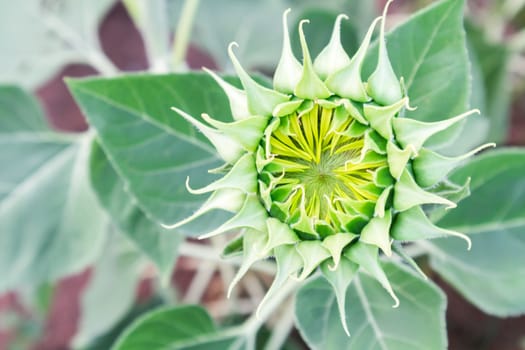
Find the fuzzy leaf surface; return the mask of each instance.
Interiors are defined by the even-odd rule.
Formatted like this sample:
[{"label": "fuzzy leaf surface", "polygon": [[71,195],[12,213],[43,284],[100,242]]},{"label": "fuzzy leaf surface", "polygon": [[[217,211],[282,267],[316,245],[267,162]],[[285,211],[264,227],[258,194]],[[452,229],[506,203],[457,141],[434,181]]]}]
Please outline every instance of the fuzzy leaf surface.
[{"label": "fuzzy leaf surface", "polygon": [[[217,331],[213,321],[205,309],[199,306],[187,305],[155,310],[140,318],[125,331],[112,348],[112,350],[136,350],[147,349],[154,350],[169,349],[176,350],[189,349],[196,350],[227,349],[236,341],[235,338],[221,336]],[[216,335],[217,339],[212,340]]]},{"label": "fuzzy leaf surface", "polygon": [[35,88],[52,76],[62,65],[72,62],[84,62],[90,50],[97,47],[98,26],[102,18],[116,0],[79,0],[75,1],[61,0],[52,1],[32,0],[21,1],[14,6],[10,0],[0,0],[0,53],[0,82],[7,82],[20,84],[27,88]]},{"label": "fuzzy leaf surface", "polygon": [[472,251],[466,251],[464,242],[454,239],[441,239],[428,242],[432,256],[431,263],[433,268],[455,287],[470,301],[485,312],[503,317],[523,314],[525,310],[525,180],[525,151],[521,149],[502,149],[481,155],[453,172],[451,179],[460,182],[472,175],[471,190],[473,194],[460,202],[457,208],[449,212],[439,220],[439,225],[471,235],[472,243]]},{"label": "fuzzy leaf surface", "polygon": [[136,245],[147,257],[153,261],[159,270],[162,280],[168,284],[178,253],[178,247],[183,237],[176,232],[167,230],[147,217],[142,210],[138,207],[133,198],[125,189],[124,181],[119,177],[99,144],[95,141],[92,146],[90,162],[90,177],[91,183],[102,205],[111,216],[120,231],[133,241]]},{"label": "fuzzy leaf surface", "polygon": [[509,49],[501,43],[496,43],[490,42],[484,35],[482,30],[467,22],[466,26],[470,52],[479,67],[481,75],[479,79],[473,78],[473,89],[477,88],[481,89],[481,93],[484,101],[484,105],[473,105],[481,110],[482,114],[487,118],[490,126],[487,129],[487,141],[498,142],[503,142],[508,133],[510,112],[509,111],[511,99],[511,87],[510,76],[508,70],[510,55]]},{"label": "fuzzy leaf surface", "polygon": [[[139,207],[147,216],[160,223],[171,224],[191,215],[207,197],[206,195],[197,196],[189,193],[184,185],[188,176],[191,187],[205,186],[218,176],[209,174],[208,170],[222,165],[213,147],[196,129],[170,108],[174,106],[199,119],[202,112],[206,112],[216,119],[231,120],[227,98],[211,77],[201,73],[189,73],[173,75],[146,75],[124,76],[112,79],[95,79],[70,80],[68,84],[89,122],[97,132],[100,143],[115,170],[124,182],[127,192],[136,200]],[[180,232],[190,235],[196,235],[216,226],[225,219],[221,211],[210,214],[198,222],[181,227]]]},{"label": "fuzzy leaf surface", "polygon": [[330,284],[323,278],[317,278],[304,285],[297,294],[295,312],[300,333],[312,349],[341,349],[356,350],[365,349],[396,350],[423,349],[436,350],[445,349],[447,345],[444,314],[446,300],[442,292],[434,285],[404,268],[390,263],[384,265],[384,269],[400,301],[400,307],[392,309],[393,301],[374,279],[363,273],[359,273],[348,289],[346,297],[346,315],[351,337],[347,336],[342,327],[338,312],[335,294]]},{"label": "fuzzy leaf surface", "polygon": [[89,152],[87,135],[80,137],[55,133],[48,127],[36,100],[22,90],[12,86],[0,88],[0,186],[0,281],[0,290],[14,289],[53,280],[83,268],[95,259],[105,238],[106,218],[89,186],[87,163]]}]

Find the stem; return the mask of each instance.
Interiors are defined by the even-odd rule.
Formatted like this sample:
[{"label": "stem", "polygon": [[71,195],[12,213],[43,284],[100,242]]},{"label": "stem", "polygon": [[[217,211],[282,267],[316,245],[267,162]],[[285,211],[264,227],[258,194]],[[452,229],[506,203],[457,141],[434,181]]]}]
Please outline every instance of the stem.
[{"label": "stem", "polygon": [[42,19],[45,25],[55,33],[58,37],[75,50],[82,55],[86,62],[91,65],[102,74],[106,76],[112,76],[118,74],[118,69],[102,51],[98,44],[98,40],[96,41],[94,46],[87,44],[85,40],[58,17],[47,11],[42,14]]},{"label": "stem", "polygon": [[109,77],[117,75],[119,71],[117,67],[113,63],[106,55],[99,50],[92,50],[86,54],[86,56],[89,64],[91,65],[103,75]]},{"label": "stem", "polygon": [[266,304],[257,317],[257,314],[253,314],[241,327],[242,332],[245,336],[248,344],[254,344],[256,334],[260,327],[266,322],[268,318],[274,314],[277,309],[281,304],[290,294],[296,290],[300,283],[293,279],[289,279],[284,285]]},{"label": "stem", "polygon": [[244,289],[248,294],[255,304],[258,304],[263,298],[266,292],[266,288],[262,284],[255,273],[248,272],[243,278],[241,282]]},{"label": "stem", "polygon": [[[214,261],[220,263],[228,264],[238,266],[240,266],[242,262],[242,259],[238,258],[225,259],[221,258],[220,253],[218,250],[206,245],[200,244],[184,241],[181,245],[179,249],[179,254],[190,257],[203,260]],[[252,268],[253,270],[263,272],[272,275],[276,274],[276,269],[275,264],[268,261],[262,261],[253,265]]]},{"label": "stem", "polygon": [[183,302],[186,303],[197,303],[201,300],[208,285],[210,281],[213,276],[217,266],[217,263],[208,261],[205,261],[199,264],[194,276],[188,289],[184,297]]},{"label": "stem", "polygon": [[406,254],[413,258],[415,258],[424,255],[428,253],[428,249],[416,243],[403,247],[404,250]]},{"label": "stem", "polygon": [[512,35],[509,40],[509,45],[512,50],[519,53],[525,51],[525,29],[521,29],[520,31]]},{"label": "stem", "polygon": [[[205,303],[206,308],[210,314],[215,319],[223,319],[231,316],[232,312],[228,305],[225,304],[223,300],[220,300],[207,303]],[[252,298],[240,298],[236,300],[236,305],[235,314],[240,315],[248,315],[252,314],[254,309],[257,305],[254,304]]]},{"label": "stem", "polygon": [[423,240],[416,242],[417,246],[422,247],[420,248],[426,250],[427,253],[433,254],[437,256],[442,259],[446,259],[446,257],[441,250],[437,249],[433,244],[428,241],[424,240]]},{"label": "stem", "polygon": [[185,0],[181,13],[181,15],[177,26],[173,45],[172,68],[176,70],[185,62],[185,60],[189,44],[189,39],[193,25],[197,8],[199,4],[199,0]]},{"label": "stem", "polygon": [[145,19],[143,25],[142,31],[145,42],[146,53],[148,58],[149,67],[152,72],[164,73],[169,71],[169,39],[170,33],[167,14],[168,12],[166,0],[157,0],[144,2]]},{"label": "stem", "polygon": [[[218,264],[219,271],[222,281],[224,290],[227,290],[227,288],[233,280],[235,275],[235,272],[232,266],[227,264]],[[221,235],[210,238],[210,242],[215,249],[220,249],[227,244],[225,238]],[[229,299],[226,300],[227,307],[231,310],[235,309],[237,301],[237,290],[231,294]]]},{"label": "stem", "polygon": [[515,17],[525,5],[525,0],[506,0],[502,8],[502,12],[506,20],[509,21]]},{"label": "stem", "polygon": [[[520,56],[521,55],[514,55],[511,60],[510,63],[510,72],[516,74],[520,77],[525,77],[525,58]],[[525,50],[525,46],[524,44],[524,48]]]},{"label": "stem", "polygon": [[284,309],[280,318],[273,328],[272,333],[270,337],[265,346],[265,350],[281,349],[283,345],[294,326],[295,321],[294,318],[294,304],[291,300],[287,304]]}]

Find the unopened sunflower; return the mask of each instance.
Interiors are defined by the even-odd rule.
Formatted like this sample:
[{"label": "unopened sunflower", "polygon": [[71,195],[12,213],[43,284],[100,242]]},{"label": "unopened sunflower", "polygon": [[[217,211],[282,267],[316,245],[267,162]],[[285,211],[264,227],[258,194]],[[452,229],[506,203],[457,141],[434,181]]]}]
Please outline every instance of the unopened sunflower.
[{"label": "unopened sunflower", "polygon": [[[455,207],[451,190],[465,190],[460,186],[453,186],[446,177],[456,164],[480,150],[483,146],[461,157],[444,157],[424,147],[430,137],[451,127],[478,110],[473,110],[447,120],[428,123],[402,117],[404,109],[411,109],[409,97],[391,65],[385,42],[385,9],[384,14],[372,23],[359,48],[350,58],[340,43],[340,25],[345,15],[338,16],[328,44],[312,62],[303,29],[308,20],[299,22],[299,34],[303,59],[301,64],[292,54],[287,23],[288,9],[283,16],[283,41],[282,54],[273,79],[273,89],[260,85],[247,74],[234,54],[235,42],[228,47],[229,55],[244,89],[238,89],[207,70],[222,88],[229,99],[233,122],[224,124],[203,113],[204,124],[181,110],[174,108],[178,113],[202,132],[216,148],[225,165],[216,171],[225,173],[222,178],[201,189],[187,189],[194,194],[210,193],[209,199],[190,217],[170,227],[179,227],[213,209],[229,210],[235,214],[232,218],[202,238],[229,232],[241,232],[228,249],[242,251],[243,262],[230,288],[234,286],[254,262],[270,257],[275,257],[278,271],[274,281],[261,305],[289,278],[304,279],[319,267],[335,290],[341,315],[344,321],[344,292],[359,269],[373,276],[393,298],[395,307],[399,302],[382,268],[379,257],[381,253],[390,258],[393,251],[413,265],[410,257],[404,253],[400,243],[449,235],[461,237],[470,245],[470,238],[460,233],[440,228],[431,223],[424,210],[427,205]],[[362,70],[374,30],[379,25],[377,67],[367,79],[362,79]]]}]

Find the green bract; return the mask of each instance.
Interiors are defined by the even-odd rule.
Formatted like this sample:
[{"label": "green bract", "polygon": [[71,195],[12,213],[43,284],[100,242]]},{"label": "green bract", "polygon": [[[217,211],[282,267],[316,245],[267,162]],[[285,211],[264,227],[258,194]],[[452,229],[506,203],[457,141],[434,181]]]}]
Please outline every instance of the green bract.
[{"label": "green bract", "polygon": [[[205,125],[179,109],[173,108],[208,138],[226,164],[213,172],[224,173],[222,178],[201,189],[192,189],[187,183],[189,192],[197,194],[210,193],[210,197],[199,210],[190,217],[169,227],[179,227],[213,209],[223,209],[235,213],[232,218],[202,238],[233,231],[242,233],[228,246],[228,251],[242,250],[243,262],[229,291],[255,261],[272,256],[277,260],[278,273],[260,308],[288,278],[306,279],[318,266],[336,291],[343,325],[347,331],[344,314],[345,293],[355,273],[361,268],[375,278],[389,293],[397,306],[398,300],[379,261],[380,250],[388,257],[394,252],[416,266],[397,241],[411,241],[450,235],[465,238],[470,248],[470,239],[463,234],[437,227],[427,218],[423,205],[455,206],[451,193],[465,191],[468,183],[461,186],[450,183],[445,176],[459,162],[488,145],[483,146],[463,156],[454,158],[445,157],[425,148],[425,142],[433,135],[447,129],[478,110],[473,110],[444,121],[429,123],[403,118],[403,111],[409,108],[409,99],[391,65],[385,43],[385,13],[373,22],[357,52],[350,58],[342,47],[339,36],[341,20],[348,18],[343,14],[337,17],[330,41],[315,60],[311,59],[303,30],[306,20],[300,21],[299,30],[303,59],[302,66],[292,53],[287,26],[287,10],[283,16],[283,44],[282,55],[273,79],[273,89],[261,86],[246,73],[234,54],[234,42],[229,47],[229,54],[244,89],[240,90],[208,71],[223,89],[229,99],[233,121],[226,124],[203,114]],[[363,81],[361,72],[374,29],[380,23],[377,66],[369,78]]]}]

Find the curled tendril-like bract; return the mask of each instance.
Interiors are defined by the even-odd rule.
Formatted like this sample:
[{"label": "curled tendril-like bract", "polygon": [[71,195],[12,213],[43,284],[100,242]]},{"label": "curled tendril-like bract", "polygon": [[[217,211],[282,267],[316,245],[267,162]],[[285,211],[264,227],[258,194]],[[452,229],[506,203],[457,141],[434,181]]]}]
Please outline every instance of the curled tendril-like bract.
[{"label": "curled tendril-like bract", "polygon": [[[344,314],[344,296],[353,276],[361,269],[375,278],[392,297],[396,307],[399,302],[381,265],[380,254],[390,257],[393,251],[411,265],[415,265],[400,243],[445,236],[461,237],[470,245],[470,240],[465,234],[436,227],[426,215],[423,205],[454,206],[450,189],[444,194],[440,192],[441,184],[450,184],[447,175],[459,162],[487,146],[482,146],[462,157],[445,157],[425,148],[426,141],[432,136],[453,126],[478,110],[470,111],[451,119],[428,123],[401,117],[402,111],[409,108],[409,100],[390,62],[385,42],[385,9],[384,14],[372,23],[359,48],[351,58],[340,43],[340,22],[348,17],[344,15],[337,16],[330,42],[315,59],[311,58],[303,28],[309,22],[304,20],[299,23],[299,34],[303,57],[302,64],[293,55],[288,34],[287,11],[283,13],[283,43],[282,54],[273,79],[273,89],[259,85],[243,68],[235,54],[235,42],[229,46],[228,52],[243,88],[238,89],[206,69],[224,91],[229,101],[233,120],[228,124],[203,114],[204,124],[181,110],[174,110],[208,137],[225,163],[226,175],[202,189],[187,189],[194,194],[210,193],[209,199],[191,217],[168,227],[176,227],[198,218],[210,210],[221,209],[233,212],[233,217],[211,232],[203,234],[204,238],[228,232],[240,233],[229,248],[236,246],[243,256],[243,262],[229,291],[255,261],[273,256],[277,264],[277,275],[259,309],[288,278],[305,279],[319,267],[335,290],[344,329],[348,332]],[[362,69],[373,32],[380,25],[377,66],[367,80],[362,78]],[[458,191],[465,191],[461,186],[456,186]]]}]

